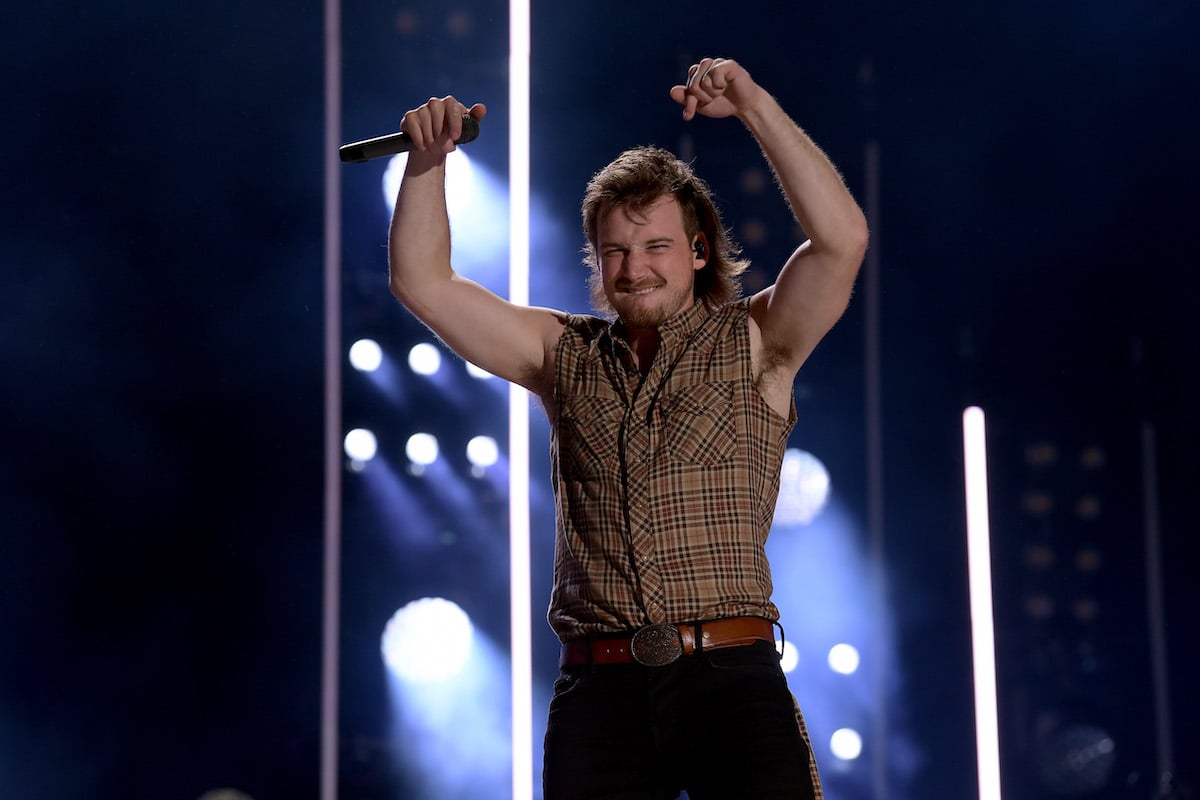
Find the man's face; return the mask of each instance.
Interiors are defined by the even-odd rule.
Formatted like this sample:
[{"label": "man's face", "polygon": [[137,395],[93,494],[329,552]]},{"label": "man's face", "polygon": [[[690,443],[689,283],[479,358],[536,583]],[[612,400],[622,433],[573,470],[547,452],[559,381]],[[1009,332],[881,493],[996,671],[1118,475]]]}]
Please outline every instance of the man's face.
[{"label": "man's face", "polygon": [[604,296],[622,321],[630,328],[656,327],[692,305],[695,272],[706,263],[693,251],[693,240],[687,236],[678,204],[672,196],[665,195],[639,215],[623,207],[602,210],[597,222],[596,247]]}]

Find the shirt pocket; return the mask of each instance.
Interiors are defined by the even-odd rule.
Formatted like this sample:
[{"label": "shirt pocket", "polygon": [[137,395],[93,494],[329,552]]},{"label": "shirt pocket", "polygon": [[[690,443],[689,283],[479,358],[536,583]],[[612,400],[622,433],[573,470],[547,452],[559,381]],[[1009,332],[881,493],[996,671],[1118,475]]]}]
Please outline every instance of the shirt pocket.
[{"label": "shirt pocket", "polygon": [[562,409],[558,430],[560,469],[562,477],[576,479],[594,478],[617,469],[619,437],[624,410],[620,401],[611,398],[587,396],[575,396],[566,399]]},{"label": "shirt pocket", "polygon": [[673,393],[664,404],[664,423],[666,444],[672,462],[707,466],[721,463],[732,458],[737,448],[736,424],[733,405],[733,386],[729,383],[708,383],[685,388]]}]

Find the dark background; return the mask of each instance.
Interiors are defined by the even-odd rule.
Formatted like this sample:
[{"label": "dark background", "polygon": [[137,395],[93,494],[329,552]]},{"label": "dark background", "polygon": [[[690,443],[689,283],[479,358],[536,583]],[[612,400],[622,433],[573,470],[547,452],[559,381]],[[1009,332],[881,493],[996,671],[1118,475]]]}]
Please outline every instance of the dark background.
[{"label": "dark background", "polygon": [[[534,188],[571,223],[586,176],[623,147],[650,141],[693,151],[736,222],[756,210],[721,159],[756,157],[736,124],[682,131],[665,91],[698,56],[714,52],[739,58],[829,152],[861,200],[866,142],[880,146],[882,198],[873,244],[881,252],[884,463],[889,582],[908,702],[903,723],[923,756],[895,796],[970,797],[974,782],[958,421],[965,404],[982,403],[991,418],[1001,686],[1013,699],[1004,718],[1016,796],[1037,798],[1039,708],[1079,708],[1110,725],[1122,754],[1111,784],[1095,797],[1155,797],[1146,603],[1144,513],[1153,498],[1160,513],[1176,766],[1183,784],[1196,786],[1195,592],[1196,304],[1197,63],[1192,44],[1200,15],[1193,2],[901,6],[863,1],[810,8],[787,3],[611,5],[534,4]],[[27,8],[3,30],[3,266],[0,277],[0,796],[19,798],[191,798],[217,786],[237,786],[258,799],[316,797],[319,708],[322,481],[323,9],[317,4],[213,3],[197,9],[130,1],[104,7],[54,2]],[[435,93],[489,94],[491,130],[504,130],[504,98],[489,70],[503,71],[505,8],[461,5],[477,22],[451,39],[444,22],[458,6],[359,4],[347,13],[346,78],[360,81],[378,58],[393,67],[346,91],[346,137],[388,131],[403,110]],[[800,377],[800,431],[861,455],[863,312],[858,302]],[[1063,609],[1085,594],[1101,608],[1094,622],[1032,623],[1023,609],[1032,591],[1051,592]],[[1068,568],[1081,547],[1100,552],[1100,571],[1085,576]],[[1027,555],[1032,545],[1050,546],[1058,566],[1032,574]],[[1146,495],[1144,432],[1155,433],[1153,497]],[[402,41],[383,23],[406,11],[421,23]],[[746,249],[769,271],[783,236]],[[1082,453],[1100,448],[1105,467],[1083,468]],[[1030,460],[1030,445],[1050,445],[1054,459]],[[478,66],[477,84],[446,85]],[[388,303],[379,254],[377,299]],[[1099,501],[1100,515],[1079,513],[1085,499]]]}]

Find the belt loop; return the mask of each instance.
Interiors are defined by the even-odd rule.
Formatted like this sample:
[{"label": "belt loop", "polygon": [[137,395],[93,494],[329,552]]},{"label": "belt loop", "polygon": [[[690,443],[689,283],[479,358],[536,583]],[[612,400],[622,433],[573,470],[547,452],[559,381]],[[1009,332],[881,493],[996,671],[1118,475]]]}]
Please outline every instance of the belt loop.
[{"label": "belt loop", "polygon": [[703,625],[699,622],[687,623],[692,627],[693,631],[694,647],[695,653],[699,654],[703,652]]},{"label": "belt loop", "polygon": [[782,660],[784,649],[786,645],[786,638],[783,626],[778,620],[772,622],[773,627],[778,628],[780,636],[780,645],[776,648],[780,659]]}]

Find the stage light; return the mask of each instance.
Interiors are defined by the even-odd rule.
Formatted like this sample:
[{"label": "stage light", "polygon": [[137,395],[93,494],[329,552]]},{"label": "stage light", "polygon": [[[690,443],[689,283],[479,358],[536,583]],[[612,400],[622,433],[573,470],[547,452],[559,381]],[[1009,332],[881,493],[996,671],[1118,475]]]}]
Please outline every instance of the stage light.
[{"label": "stage light", "polygon": [[459,675],[472,653],[473,627],[467,614],[455,603],[441,598],[423,598],[409,603],[397,611],[388,622],[381,637],[381,652],[388,669],[400,679],[420,683],[435,683]]},{"label": "stage light", "polygon": [[223,788],[209,791],[200,796],[197,800],[253,800],[250,796],[240,791],[230,788]]},{"label": "stage light", "polygon": [[[474,180],[474,169],[470,159],[462,149],[457,149],[446,157],[446,169],[445,190],[448,213],[452,224],[461,210],[466,207],[472,197]],[[394,209],[395,201],[399,191],[407,161],[407,154],[398,154],[390,160],[383,177],[382,189],[390,214]]]},{"label": "stage light", "polygon": [[405,451],[409,461],[416,465],[424,467],[433,463],[437,460],[439,453],[439,448],[437,440],[433,435],[425,433],[418,433],[409,437],[407,441]]},{"label": "stage light", "polygon": [[1055,614],[1056,606],[1055,599],[1043,592],[1031,591],[1024,596],[1022,603],[1026,615],[1032,619],[1042,621],[1048,620]]},{"label": "stage light", "polygon": [[499,449],[497,443],[493,438],[486,436],[476,436],[467,443],[467,455],[472,466],[481,470],[494,465],[499,460]]},{"label": "stage light", "polygon": [[354,462],[364,463],[373,459],[377,453],[378,447],[376,436],[368,429],[356,428],[348,432],[344,438],[344,453]]},{"label": "stage light", "polygon": [[1102,565],[1102,556],[1097,548],[1090,546],[1086,546],[1075,553],[1074,564],[1077,570],[1082,573],[1094,573],[1098,571]]},{"label": "stage light", "polygon": [[466,365],[466,369],[469,375],[474,378],[480,380],[486,380],[494,378],[495,376],[489,372],[467,361]]},{"label": "stage light", "polygon": [[476,29],[476,20],[474,16],[466,11],[458,10],[449,14],[446,20],[446,29],[450,35],[456,39],[463,40],[468,38]]},{"label": "stage light", "polygon": [[1051,569],[1057,561],[1057,557],[1053,548],[1042,543],[1027,544],[1024,551],[1025,562],[1032,569],[1041,572]]},{"label": "stage light", "polygon": [[777,639],[776,644],[776,649],[781,651],[780,667],[785,674],[793,672],[799,666],[799,651],[796,646],[790,642],[784,642],[781,644]]},{"label": "stage light", "polygon": [[1048,442],[1036,442],[1026,446],[1025,451],[1026,462],[1031,466],[1038,467],[1047,467],[1057,462],[1059,456],[1058,448],[1055,444]]},{"label": "stage light", "polygon": [[786,526],[807,525],[819,515],[828,501],[830,490],[830,477],[824,465],[812,454],[802,450],[790,448],[785,452],[781,473],[779,494],[776,506],[775,523]]},{"label": "stage light", "polygon": [[1021,498],[1021,506],[1024,511],[1034,517],[1043,518],[1049,517],[1055,509],[1055,501],[1052,495],[1047,492],[1039,490],[1025,491]]},{"label": "stage light", "polygon": [[382,351],[378,343],[371,339],[361,339],[353,343],[349,351],[349,359],[352,366],[362,372],[373,372],[378,369],[382,362]]},{"label": "stage light", "polygon": [[437,373],[441,365],[441,353],[437,347],[428,343],[420,343],[410,349],[408,357],[408,363],[411,369],[418,374],[429,376]]},{"label": "stage light", "polygon": [[860,663],[860,655],[856,648],[849,644],[841,643],[830,648],[827,660],[831,669],[839,674],[850,675],[857,671]]},{"label": "stage light", "polygon": [[1072,614],[1076,620],[1082,623],[1089,623],[1093,622],[1097,619],[1099,611],[1099,603],[1094,598],[1088,597],[1080,597],[1073,602],[1071,608]]},{"label": "stage light", "polygon": [[1096,470],[1105,466],[1108,460],[1105,450],[1098,446],[1092,446],[1084,449],[1080,455],[1080,463],[1086,470]]},{"label": "stage light", "polygon": [[832,735],[830,741],[830,749],[835,757],[847,761],[857,759],[861,754],[863,745],[861,735],[856,731],[850,728],[843,728],[835,731]]},{"label": "stage light", "polygon": [[1038,749],[1038,774],[1043,783],[1060,796],[1090,796],[1104,789],[1109,783],[1116,760],[1116,745],[1111,735],[1104,729],[1096,725],[1075,723],[1056,728],[1043,738]]},{"label": "stage light", "polygon": [[1079,499],[1076,504],[1076,513],[1079,518],[1084,520],[1093,521],[1099,518],[1102,512],[1103,507],[1102,502],[1098,497],[1089,495]]},{"label": "stage light", "polygon": [[[405,789],[388,796],[422,798],[476,798],[513,797],[507,790],[513,768],[508,691],[510,657],[507,649],[499,649],[483,627],[470,626],[469,647],[463,645],[470,619],[444,600],[435,601],[450,607],[446,620],[436,608],[423,635],[412,637],[410,648],[401,646],[400,636],[391,644],[402,656],[396,660],[401,672],[388,663],[385,667],[392,719],[389,741],[389,756],[396,758],[405,775]],[[419,655],[428,647],[433,651],[414,672],[404,654]],[[460,664],[453,676],[444,668],[448,662]],[[531,793],[517,796],[529,800],[535,796]]]}]

